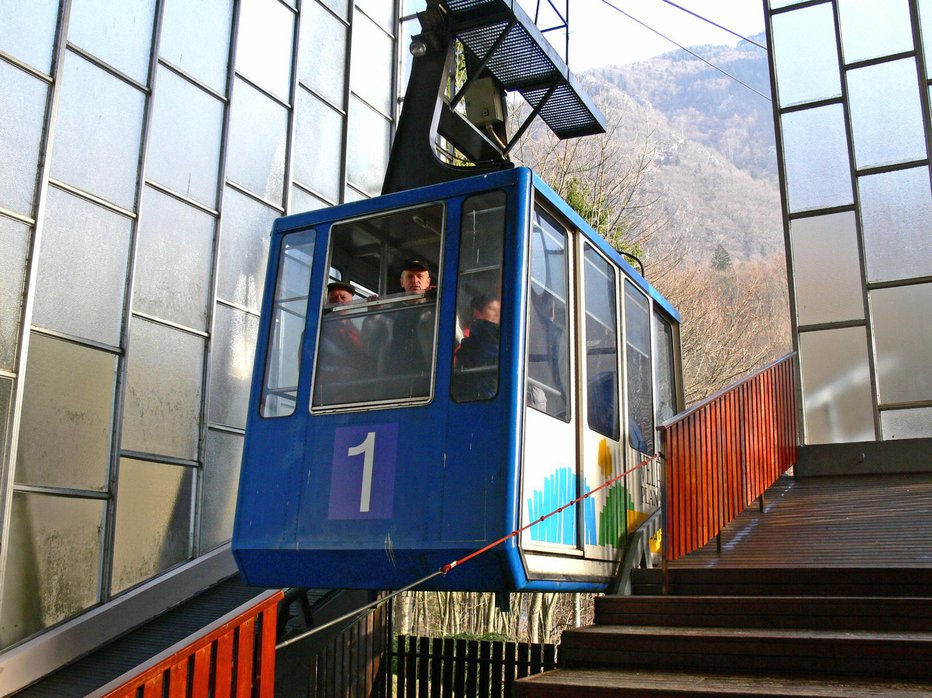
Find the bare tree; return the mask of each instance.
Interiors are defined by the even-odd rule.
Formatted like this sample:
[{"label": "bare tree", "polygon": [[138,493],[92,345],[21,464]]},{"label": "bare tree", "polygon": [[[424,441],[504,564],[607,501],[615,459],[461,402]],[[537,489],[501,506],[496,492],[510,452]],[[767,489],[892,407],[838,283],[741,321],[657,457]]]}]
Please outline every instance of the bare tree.
[{"label": "bare tree", "polygon": [[657,285],[682,314],[681,339],[687,404],[695,402],[727,386],[739,378],[782,355],[790,350],[790,321],[784,259],[780,256],[734,263],[728,269],[716,270],[709,264],[696,264],[687,254],[685,263],[669,268]]},{"label": "bare tree", "polygon": [[[632,132],[630,124],[623,135],[622,126],[628,117],[629,97],[603,85],[602,100],[607,116],[606,133],[598,136],[560,140],[543,126],[532,127],[515,149],[514,158],[518,163],[534,169],[543,180],[573,207],[616,249],[638,254],[666,223],[665,214],[649,184],[650,174],[656,166],[659,145],[651,130]],[[526,115],[527,109],[513,110],[515,124]]]}]

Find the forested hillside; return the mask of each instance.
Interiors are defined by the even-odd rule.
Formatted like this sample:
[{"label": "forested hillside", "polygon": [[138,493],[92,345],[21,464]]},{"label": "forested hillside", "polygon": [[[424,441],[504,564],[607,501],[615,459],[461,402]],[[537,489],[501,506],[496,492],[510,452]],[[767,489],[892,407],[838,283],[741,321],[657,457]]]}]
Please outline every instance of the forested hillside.
[{"label": "forested hillside", "polygon": [[[645,61],[595,70],[580,76],[584,87],[605,114],[609,132],[602,136],[558,142],[542,126],[531,130],[519,146],[515,157],[532,167],[616,247],[633,252],[644,260],[646,277],[675,303],[683,315],[683,341],[687,400],[693,403],[790,349],[783,232],[770,101],[693,56],[680,50]],[[767,59],[765,51],[746,42],[737,47],[698,46],[693,51],[763,94],[770,94]]]},{"label": "forested hillside", "polygon": [[[611,121],[618,123],[618,136],[630,147],[650,145],[654,152],[654,166],[645,184],[645,194],[659,201],[669,226],[665,234],[688,238],[696,255],[711,255],[719,244],[736,260],[766,257],[784,250],[778,191],[771,102],[682,50],[645,61],[595,70],[584,76],[585,85]],[[707,46],[695,47],[695,52],[765,95],[770,93],[766,52],[744,41],[738,48]]]}]

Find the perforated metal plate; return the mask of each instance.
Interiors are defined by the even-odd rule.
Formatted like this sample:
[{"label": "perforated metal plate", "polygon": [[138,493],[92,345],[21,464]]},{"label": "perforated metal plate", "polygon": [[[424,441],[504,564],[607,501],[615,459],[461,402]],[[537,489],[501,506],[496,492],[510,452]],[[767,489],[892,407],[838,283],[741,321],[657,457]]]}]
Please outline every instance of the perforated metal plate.
[{"label": "perforated metal plate", "polygon": [[[466,49],[480,61],[487,58],[486,67],[502,84],[506,90],[519,92],[534,108],[540,107],[540,116],[559,138],[566,138],[605,133],[605,118],[583,90],[564,62],[521,8],[509,0],[447,0],[453,30]],[[541,102],[554,84],[555,90],[541,107]]]}]

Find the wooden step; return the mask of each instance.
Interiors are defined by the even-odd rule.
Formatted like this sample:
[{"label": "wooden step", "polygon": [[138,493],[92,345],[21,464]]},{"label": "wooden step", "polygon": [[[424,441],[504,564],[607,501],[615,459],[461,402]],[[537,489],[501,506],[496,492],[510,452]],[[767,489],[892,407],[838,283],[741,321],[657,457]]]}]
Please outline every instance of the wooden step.
[{"label": "wooden step", "polygon": [[922,681],[911,682],[893,679],[853,679],[849,677],[821,676],[800,677],[779,675],[767,675],[753,676],[729,673],[696,673],[638,669],[560,669],[520,680],[514,684],[513,695],[520,698],[608,698],[657,695],[682,697],[735,696],[814,698],[881,698],[889,696],[929,696],[929,683]]},{"label": "wooden step", "polygon": [[566,668],[629,667],[775,673],[788,672],[917,679],[932,679],[932,632],[852,631],[824,630],[727,628],[674,628],[658,626],[594,626],[589,628],[564,630],[560,651],[560,666]]},{"label": "wooden step", "polygon": [[868,597],[796,597],[774,596],[747,597],[711,596],[668,596],[604,596],[595,599],[595,622],[600,625],[650,625],[657,626],[774,628],[924,631],[932,630],[932,598]]},{"label": "wooden step", "polygon": [[[675,567],[668,570],[668,594],[697,596],[704,595],[727,596],[803,596],[888,597],[932,597],[932,568],[854,568],[834,567],[812,568],[808,567],[790,568],[695,568]],[[660,568],[634,570],[632,576],[632,590],[635,595],[663,595],[663,574]]]}]

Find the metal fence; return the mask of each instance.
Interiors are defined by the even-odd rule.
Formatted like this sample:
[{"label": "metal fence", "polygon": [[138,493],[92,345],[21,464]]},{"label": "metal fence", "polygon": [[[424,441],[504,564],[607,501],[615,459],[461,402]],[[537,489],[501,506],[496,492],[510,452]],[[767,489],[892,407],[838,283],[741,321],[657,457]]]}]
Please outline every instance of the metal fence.
[{"label": "metal fence", "polygon": [[537,644],[497,641],[399,636],[395,656],[395,696],[409,698],[441,698],[456,697],[509,698],[516,679],[556,668],[557,646],[552,644]]},{"label": "metal fence", "polygon": [[308,696],[321,698],[328,697],[365,698],[388,695],[390,683],[389,663],[391,638],[388,605],[381,605],[367,613],[329,642],[310,658]]}]

